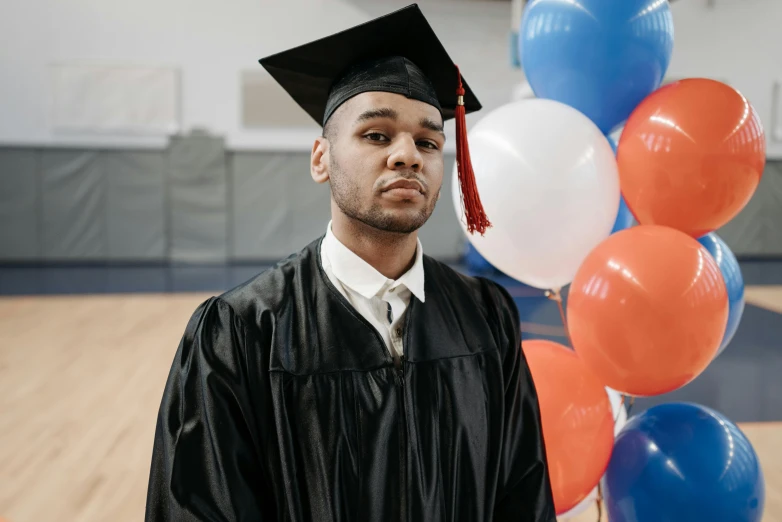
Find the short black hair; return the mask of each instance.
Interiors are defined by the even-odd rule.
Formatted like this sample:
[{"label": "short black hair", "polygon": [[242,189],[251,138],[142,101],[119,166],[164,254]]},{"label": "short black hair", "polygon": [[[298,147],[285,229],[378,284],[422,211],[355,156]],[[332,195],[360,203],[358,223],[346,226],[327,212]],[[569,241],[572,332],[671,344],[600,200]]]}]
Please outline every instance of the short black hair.
[{"label": "short black hair", "polygon": [[325,124],[323,128],[322,135],[324,138],[330,142],[336,137],[336,130],[337,126],[336,122],[339,118],[339,116],[335,117],[331,117]]}]

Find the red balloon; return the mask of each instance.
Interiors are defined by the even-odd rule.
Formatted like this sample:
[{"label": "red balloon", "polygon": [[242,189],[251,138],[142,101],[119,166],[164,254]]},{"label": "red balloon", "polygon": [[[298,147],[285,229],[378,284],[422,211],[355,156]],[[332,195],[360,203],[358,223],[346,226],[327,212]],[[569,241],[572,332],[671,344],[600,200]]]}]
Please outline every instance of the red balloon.
[{"label": "red balloon", "polygon": [[604,386],[584,364],[575,352],[562,345],[546,340],[523,341],[523,350],[532,374],[539,400],[547,458],[556,511],[558,515],[570,510],[585,498],[597,485],[609,463],[614,441],[614,422],[610,399]]},{"label": "red balloon", "polygon": [[580,267],[571,285],[567,305],[569,331],[575,350],[606,386],[629,395],[652,396],[672,391],[690,382],[704,370],[716,355],[726,327],[729,306],[726,286],[718,266],[707,250],[695,239],[668,227],[642,225],[621,231],[609,237],[590,253]]},{"label": "red balloon", "polygon": [[686,79],[668,85],[654,92],[638,105],[629,118],[622,133],[617,151],[621,190],[628,207],[641,225],[653,224],[671,227],[697,238],[722,227],[744,208],[758,187],[765,164],[765,138],[760,119],[751,104],[736,90],[720,82],[707,79]]}]

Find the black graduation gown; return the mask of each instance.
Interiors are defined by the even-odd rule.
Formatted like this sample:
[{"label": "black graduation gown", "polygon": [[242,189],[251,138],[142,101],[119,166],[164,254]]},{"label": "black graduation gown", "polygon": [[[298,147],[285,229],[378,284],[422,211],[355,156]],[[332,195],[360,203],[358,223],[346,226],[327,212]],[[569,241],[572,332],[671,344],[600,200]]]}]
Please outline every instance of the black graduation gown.
[{"label": "black graduation gown", "polygon": [[202,303],[189,321],[168,377],[158,416],[147,497],[146,520],[273,521],[330,521],[353,522],[396,521],[555,521],[537,397],[520,344],[519,318],[510,294],[492,281],[464,276],[425,255],[425,304],[412,297],[404,325],[404,361],[398,369],[378,332],[341,296],[321,267],[319,251],[321,239],[240,287]]}]

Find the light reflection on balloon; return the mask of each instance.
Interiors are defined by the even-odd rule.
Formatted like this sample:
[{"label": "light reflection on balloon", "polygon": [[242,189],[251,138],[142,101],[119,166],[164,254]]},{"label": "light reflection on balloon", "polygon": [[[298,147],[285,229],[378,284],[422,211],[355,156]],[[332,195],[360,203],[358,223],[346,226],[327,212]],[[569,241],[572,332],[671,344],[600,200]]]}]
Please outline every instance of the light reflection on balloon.
[{"label": "light reflection on balloon", "polygon": [[722,227],[743,209],[757,188],[765,165],[765,139],[757,112],[740,92],[720,82],[706,79],[686,79],[662,87],[642,101],[627,120],[619,144],[617,153],[623,197],[640,224],[669,226],[696,238]]},{"label": "light reflection on balloon", "polygon": [[644,17],[644,21],[652,20],[655,25],[655,29],[660,29],[657,25],[659,22],[659,18],[655,17],[650,18],[646,18],[646,15],[653,13],[653,12],[662,8],[667,4],[667,0],[657,0],[652,3],[648,5],[643,7],[639,12],[632,17],[630,21],[633,21],[639,18]]},{"label": "light reflection on balloon", "polygon": [[519,42],[519,54],[526,77],[538,97],[559,101],[576,108],[596,123],[604,133],[609,133],[629,116],[635,106],[660,85],[668,67],[673,46],[673,21],[667,1],[653,0],[624,0],[620,2],[607,2],[603,0],[535,0],[528,3],[522,19]]},{"label": "light reflection on balloon", "polygon": [[765,484],[762,469],[750,442],[736,426],[721,414],[703,406],[686,403],[667,403],[649,409],[633,417],[618,436],[606,476],[604,491],[610,520],[642,522],[707,520],[711,522],[760,521],[764,512]]},{"label": "light reflection on balloon", "polygon": [[666,227],[638,226],[612,235],[592,251],[581,266],[572,283],[567,304],[569,330],[574,349],[605,385],[624,393],[641,396],[656,395],[672,391],[690,382],[706,368],[716,354],[726,326],[728,314],[727,290],[718,266],[705,249],[695,240],[678,231]]},{"label": "light reflection on balloon", "polygon": [[614,416],[610,398],[602,384],[585,366],[578,356],[570,349],[560,344],[545,340],[531,340],[521,343],[537,390],[556,509],[559,514],[567,512],[584,499],[597,484],[604,472],[610,456],[614,438]]},{"label": "light reflection on balloon", "polygon": [[[627,423],[627,413],[622,396],[613,389],[605,388],[611,403],[612,413],[614,420],[614,437],[618,435]],[[572,509],[557,516],[557,520],[569,520],[576,517],[590,508],[594,506],[598,498],[598,489],[596,486],[588,496]]]}]

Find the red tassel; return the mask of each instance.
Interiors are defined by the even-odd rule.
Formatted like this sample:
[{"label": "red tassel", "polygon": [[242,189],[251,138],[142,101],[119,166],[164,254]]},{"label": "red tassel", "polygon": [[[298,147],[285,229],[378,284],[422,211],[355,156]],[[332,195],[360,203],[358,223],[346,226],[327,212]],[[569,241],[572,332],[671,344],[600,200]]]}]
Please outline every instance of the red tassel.
[{"label": "red tassel", "polygon": [[457,65],[458,82],[457,95],[457,105],[455,110],[456,130],[456,160],[464,213],[468,232],[472,234],[477,231],[482,235],[491,224],[488,219],[481,203],[471,162],[467,138],[466,115],[463,99],[465,92],[463,87],[461,74]]}]

